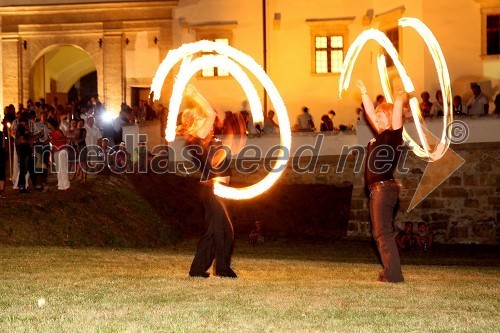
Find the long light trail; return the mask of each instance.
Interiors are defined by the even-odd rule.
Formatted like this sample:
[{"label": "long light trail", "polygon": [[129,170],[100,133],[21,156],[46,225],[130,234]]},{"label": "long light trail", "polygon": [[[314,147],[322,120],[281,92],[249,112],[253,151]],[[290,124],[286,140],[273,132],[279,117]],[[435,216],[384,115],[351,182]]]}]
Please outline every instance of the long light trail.
[{"label": "long light trail", "polygon": [[[441,158],[449,147],[450,141],[450,136],[447,130],[451,130],[448,125],[452,120],[452,115],[449,111],[449,107],[452,103],[452,98],[449,74],[444,57],[438,42],[428,27],[418,19],[412,18],[403,18],[398,21],[399,25],[403,27],[411,27],[416,30],[425,42],[430,52],[436,67],[441,89],[443,93],[443,130],[439,144],[431,152],[428,140],[422,128],[422,116],[418,101],[416,97],[411,98],[409,102],[417,131],[422,147],[419,146],[404,129],[403,134],[404,140],[408,142],[410,147],[415,154],[430,161],[435,161]],[[414,86],[403,65],[399,59],[398,53],[386,35],[378,29],[369,29],[361,33],[352,44],[347,53],[344,62],[342,71],[339,80],[339,97],[341,97],[344,90],[348,88],[355,62],[365,44],[372,39],[384,48],[393,61],[397,71],[402,80],[405,91],[408,93],[414,92]],[[385,97],[388,102],[392,101],[391,91],[387,71],[385,67],[385,58],[379,57],[377,60],[380,78]]]},{"label": "long light trail", "polygon": [[[183,60],[181,67],[174,84],[167,123],[166,136],[167,141],[171,142],[175,140],[175,130],[177,116],[182,98],[182,93],[186,85],[197,70],[212,67],[219,67],[230,71],[242,86],[248,98],[250,105],[260,104],[250,108],[254,122],[262,122],[264,117],[258,96],[252,89],[245,86],[248,78],[244,72],[236,69],[237,65],[235,61],[252,73],[261,83],[266,90],[271,101],[274,106],[280,126],[280,142],[282,149],[278,150],[275,163],[270,172],[258,183],[242,188],[236,188],[228,187],[219,183],[214,183],[214,193],[219,196],[232,199],[250,199],[265,192],[276,182],[283,172],[288,162],[288,156],[291,146],[291,132],[290,123],[285,105],[277,89],[274,84],[262,68],[249,56],[230,46],[205,40],[183,45],[177,49],[170,51],[160,65],[152,82],[151,90],[154,94],[154,99],[158,100],[161,95],[161,89],[168,74],[179,61]],[[219,56],[204,56],[191,62],[191,57],[198,52],[215,52]]]}]

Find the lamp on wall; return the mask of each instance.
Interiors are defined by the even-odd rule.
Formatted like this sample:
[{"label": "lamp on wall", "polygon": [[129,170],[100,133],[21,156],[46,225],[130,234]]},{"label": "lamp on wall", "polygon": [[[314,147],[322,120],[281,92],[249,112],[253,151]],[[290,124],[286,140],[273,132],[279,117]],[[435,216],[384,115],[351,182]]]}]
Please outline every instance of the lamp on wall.
[{"label": "lamp on wall", "polygon": [[368,9],[366,13],[363,17],[362,20],[362,24],[363,26],[367,26],[370,25],[374,15],[374,10],[372,9]]},{"label": "lamp on wall", "polygon": [[181,29],[182,33],[188,33],[189,31],[189,25],[185,18],[184,17],[180,17],[182,18],[179,18],[179,22]]},{"label": "lamp on wall", "polygon": [[25,51],[27,48],[28,43],[27,40],[24,40],[23,43],[23,47]]},{"label": "lamp on wall", "polygon": [[157,44],[159,40],[158,39],[156,36],[153,38],[154,43]]},{"label": "lamp on wall", "polygon": [[103,40],[102,38],[99,38],[98,42],[99,46],[99,48],[102,48]]},{"label": "lamp on wall", "polygon": [[280,29],[281,19],[281,13],[274,13],[273,27],[275,31]]},{"label": "lamp on wall", "polygon": [[125,44],[128,45],[129,45],[130,40],[127,38],[125,40]]}]

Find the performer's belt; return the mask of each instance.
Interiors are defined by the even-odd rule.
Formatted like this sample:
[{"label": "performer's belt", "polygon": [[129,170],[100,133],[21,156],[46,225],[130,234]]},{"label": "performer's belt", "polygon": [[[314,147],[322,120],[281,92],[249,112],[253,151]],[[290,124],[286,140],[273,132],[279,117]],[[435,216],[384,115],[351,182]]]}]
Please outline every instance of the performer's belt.
[{"label": "performer's belt", "polygon": [[398,187],[399,185],[395,179],[391,179],[389,180],[379,181],[369,185],[368,187],[370,192],[380,189],[384,187],[389,186]]}]

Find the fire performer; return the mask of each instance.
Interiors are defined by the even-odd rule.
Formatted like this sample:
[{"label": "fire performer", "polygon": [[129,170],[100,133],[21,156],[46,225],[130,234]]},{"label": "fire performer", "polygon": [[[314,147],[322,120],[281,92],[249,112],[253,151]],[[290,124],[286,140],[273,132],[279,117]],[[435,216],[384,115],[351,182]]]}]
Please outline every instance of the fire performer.
[{"label": "fire performer", "polygon": [[403,121],[402,114],[405,92],[401,90],[396,93],[394,104],[382,103],[375,109],[371,100],[367,94],[367,90],[362,81],[358,80],[355,83],[362,93],[362,99],[366,114],[372,127],[377,134],[369,143],[367,149],[367,159],[365,171],[365,182],[370,192],[370,212],[372,224],[372,234],[376,242],[382,262],[383,270],[376,281],[383,282],[404,282],[397,245],[393,236],[393,225],[394,209],[398,199],[399,187],[393,175],[401,153],[400,147],[403,143],[402,133]]},{"label": "fire performer", "polygon": [[221,277],[237,278],[237,276],[230,266],[234,243],[234,233],[232,224],[223,201],[213,193],[213,182],[228,183],[230,174],[227,152],[222,146],[222,142],[213,134],[213,127],[217,114],[205,99],[192,85],[187,85],[184,95],[192,107],[183,111],[183,121],[188,126],[186,141],[195,166],[201,171],[201,181],[202,187],[200,196],[203,204],[204,212],[204,233],[198,244],[196,253],[189,272],[190,277],[209,277],[208,271],[215,258],[214,274]]}]

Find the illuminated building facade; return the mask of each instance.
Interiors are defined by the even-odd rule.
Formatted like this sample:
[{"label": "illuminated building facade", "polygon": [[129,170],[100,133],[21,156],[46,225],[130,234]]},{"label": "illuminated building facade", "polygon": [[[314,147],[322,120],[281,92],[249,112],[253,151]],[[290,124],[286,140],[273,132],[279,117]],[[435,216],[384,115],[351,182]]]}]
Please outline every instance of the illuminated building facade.
[{"label": "illuminated building facade", "polygon": [[[46,98],[49,103],[53,95],[64,101],[71,91],[81,94],[88,81],[95,81],[94,91],[110,110],[116,113],[122,103],[135,104],[138,100],[147,98],[151,81],[159,64],[170,49],[201,39],[209,39],[228,44],[248,54],[264,67],[283,97],[293,124],[302,106],[308,106],[316,122],[331,109],[336,109],[338,123],[355,123],[355,110],[360,104],[359,92],[352,88],[342,100],[338,99],[338,74],[344,56],[353,40],[365,29],[374,28],[384,31],[399,51],[400,57],[415,85],[417,97],[425,89],[433,96],[439,86],[434,65],[424,43],[413,30],[398,27],[397,20],[404,16],[418,17],[431,29],[440,43],[447,61],[454,93],[466,100],[471,96],[469,82],[479,82],[487,95],[492,96],[498,93],[500,74],[499,26],[500,4],[494,0],[399,0],[263,0],[241,1],[217,0],[105,1],[79,0],[3,0],[0,6],[0,105],[24,103],[29,99]],[[204,71],[193,79],[196,85],[219,110],[240,111],[245,97],[241,87],[223,71],[215,69]],[[380,46],[375,43],[368,45],[361,53],[353,75],[364,80],[372,97],[382,92],[378,77],[376,55],[381,52]],[[168,77],[162,99],[166,105],[172,77]],[[394,81],[397,74],[389,63],[389,78]],[[264,96],[263,89],[257,84],[259,93]]]}]

